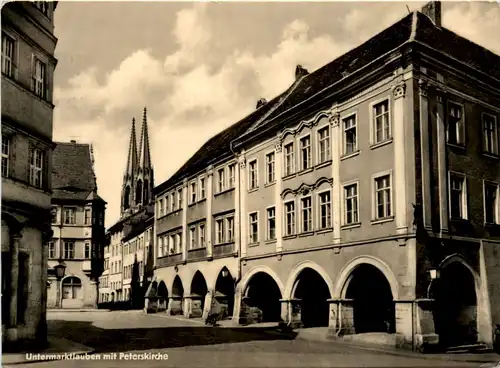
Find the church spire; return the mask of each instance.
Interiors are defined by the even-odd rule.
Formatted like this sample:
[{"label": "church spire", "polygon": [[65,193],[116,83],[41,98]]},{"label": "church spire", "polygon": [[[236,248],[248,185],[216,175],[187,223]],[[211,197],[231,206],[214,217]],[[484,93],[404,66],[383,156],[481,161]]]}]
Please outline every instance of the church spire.
[{"label": "church spire", "polygon": [[132,120],[132,126],[128,154],[127,163],[124,175],[124,181],[127,181],[128,178],[134,178],[137,171],[138,158],[137,155],[137,144],[135,126],[135,117]]},{"label": "church spire", "polygon": [[151,160],[149,142],[148,132],[147,115],[147,110],[144,106],[143,114],[143,118],[141,131],[139,151],[139,167],[144,171],[142,172],[147,172],[151,170]]}]

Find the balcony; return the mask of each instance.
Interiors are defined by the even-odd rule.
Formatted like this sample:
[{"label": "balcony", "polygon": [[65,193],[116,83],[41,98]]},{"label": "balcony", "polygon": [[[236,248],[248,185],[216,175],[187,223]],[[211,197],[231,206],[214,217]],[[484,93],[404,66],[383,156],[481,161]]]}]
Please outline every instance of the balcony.
[{"label": "balcony", "polygon": [[188,259],[191,260],[202,259],[206,257],[207,255],[207,249],[205,248],[202,248],[198,249],[193,249],[188,251]]},{"label": "balcony", "polygon": [[157,259],[157,268],[161,268],[171,266],[182,263],[182,253],[178,253],[180,254],[175,254]]},{"label": "balcony", "polygon": [[222,244],[218,244],[214,245],[213,250],[213,255],[214,257],[221,256],[229,256],[233,254],[234,247],[234,243],[224,243]]}]

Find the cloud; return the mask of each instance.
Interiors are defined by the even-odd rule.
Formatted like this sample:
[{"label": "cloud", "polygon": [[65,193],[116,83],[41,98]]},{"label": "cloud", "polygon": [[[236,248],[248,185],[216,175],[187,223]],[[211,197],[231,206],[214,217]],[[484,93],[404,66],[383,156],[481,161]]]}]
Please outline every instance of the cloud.
[{"label": "cloud", "polygon": [[[148,107],[152,155],[157,185],[167,179],[210,137],[251,112],[260,97],[271,99],[289,87],[293,81],[295,66],[300,64],[311,72],[322,66],[400,18],[402,14],[381,9],[375,16],[368,10],[355,9],[343,16],[332,17],[332,21],[340,22],[344,35],[339,40],[328,34],[314,34],[311,24],[299,18],[293,19],[283,27],[280,39],[272,52],[260,52],[242,45],[237,49],[224,50],[221,31],[232,32],[212,22],[209,3],[197,3],[192,6],[178,11],[171,35],[178,47],[163,59],[155,58],[151,50],[146,49],[134,51],[101,79],[97,79],[98,69],[91,68],[74,76],[66,86],[55,88],[55,139],[93,142],[98,183],[100,195],[108,201],[106,226],[110,226],[118,218],[123,173],[127,152],[131,119],[134,115],[140,125],[143,105]],[[471,5],[454,7],[443,17],[446,24],[468,32],[465,36],[498,50],[500,46],[495,38],[488,35],[498,33],[497,12],[494,7],[483,9]]]}]

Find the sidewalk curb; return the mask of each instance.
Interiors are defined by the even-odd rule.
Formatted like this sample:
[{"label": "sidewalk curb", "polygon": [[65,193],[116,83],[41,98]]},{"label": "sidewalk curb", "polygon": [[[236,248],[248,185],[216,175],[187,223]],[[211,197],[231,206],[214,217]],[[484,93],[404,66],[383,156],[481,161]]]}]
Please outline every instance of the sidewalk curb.
[{"label": "sidewalk curb", "polygon": [[89,349],[91,350],[83,351],[70,352],[50,353],[38,353],[41,355],[61,355],[61,359],[40,359],[26,360],[22,360],[11,362],[6,362],[4,361],[4,357],[2,357],[2,365],[6,367],[13,365],[28,364],[44,362],[65,360],[66,359],[62,358],[65,354],[68,354],[74,356],[91,355],[95,353],[95,349]]},{"label": "sidewalk curb", "polygon": [[485,364],[492,363],[498,363],[500,360],[500,355],[498,355],[498,359],[491,358],[491,360],[468,359],[456,359],[455,356],[460,356],[451,354],[446,356],[434,354],[417,353],[409,350],[393,348],[391,347],[386,348],[373,344],[362,344],[349,341],[343,341],[336,339],[326,337],[328,336],[313,338],[303,336],[299,333],[296,338],[297,339],[311,341],[320,341],[358,348],[364,350],[383,353],[389,355],[420,359],[458,362],[471,363],[481,363]]},{"label": "sidewalk curb", "polygon": [[47,313],[59,313],[61,312],[66,313],[85,312],[110,312],[110,310],[108,309],[64,309],[60,308],[62,309],[47,309]]}]

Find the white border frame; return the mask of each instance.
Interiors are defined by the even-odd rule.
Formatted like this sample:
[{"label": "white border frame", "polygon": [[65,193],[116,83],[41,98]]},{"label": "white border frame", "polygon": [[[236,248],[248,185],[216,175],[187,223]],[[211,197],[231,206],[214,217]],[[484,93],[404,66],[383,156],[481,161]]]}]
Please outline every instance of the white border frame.
[{"label": "white border frame", "polygon": [[[297,159],[296,149],[297,143],[295,139],[289,141],[288,142],[284,141],[282,145],[282,155],[283,155],[282,159],[283,171],[282,175],[283,177],[287,177],[293,175],[297,173],[297,167],[296,163]],[[293,165],[292,169],[290,173],[287,173],[286,168],[286,147],[288,146],[292,146],[292,153],[293,151],[292,158],[292,165]]]},{"label": "white border frame", "polygon": [[[283,208],[283,236],[287,237],[289,236],[293,236],[297,235],[297,202],[295,197],[292,198],[287,200],[283,200],[282,202]],[[289,234],[287,234],[287,215],[286,206],[288,203],[292,203],[293,202],[294,204],[294,220],[293,233]]]},{"label": "white border frame", "polygon": [[[276,166],[277,160],[276,158],[277,156],[275,148],[273,148],[268,150],[264,151],[264,166],[265,164],[264,170],[265,176],[264,181],[265,185],[270,185],[275,184],[277,180],[276,175]],[[270,182],[268,180],[268,163],[267,159],[270,154],[274,154],[274,162],[273,160],[274,166],[273,164],[274,170],[274,181]]]},{"label": "white border frame", "polygon": [[[315,231],[315,203],[314,199],[315,195],[314,191],[312,191],[307,194],[298,196],[299,210],[299,219],[300,223],[299,232],[296,233],[300,234],[309,233]],[[303,224],[304,224],[303,220],[302,201],[302,200],[310,197],[311,201],[311,227],[308,231],[304,231]]]},{"label": "white border frame", "polygon": [[[188,205],[191,205],[197,203],[199,200],[198,196],[199,194],[198,192],[197,181],[195,178],[188,183],[189,189],[188,201]],[[194,191],[195,195],[195,199],[193,202],[192,198],[193,190],[192,192],[192,187],[193,183],[195,185],[195,189]]]},{"label": "white border frame", "polygon": [[[327,230],[333,228],[333,189],[334,188],[330,187],[329,188],[317,191],[316,191],[315,195],[317,204],[316,209],[316,225],[315,227],[317,231]],[[330,226],[325,228],[321,228],[321,206],[320,195],[329,192],[330,194]]]},{"label": "white border frame", "polygon": [[[259,187],[259,162],[258,158],[255,157],[249,160],[248,159],[247,178],[247,185],[248,191],[253,191],[258,189]],[[255,161],[256,175],[256,185],[255,187],[251,187],[251,174],[250,176],[251,168],[251,164],[254,163]]]},{"label": "white border frame", "polygon": [[[298,165],[299,170],[297,171],[298,173],[312,169],[315,165],[314,158],[314,152],[313,137],[312,133],[313,133],[312,129],[311,129],[307,131],[307,132],[300,135],[297,135],[296,139],[298,150],[298,154],[296,158]],[[309,150],[310,160],[310,167],[306,168],[303,168],[302,165],[303,164],[302,159],[301,152],[302,154],[302,148],[301,143],[302,139],[306,138],[309,137],[309,146],[310,152]]]},{"label": "white border frame", "polygon": [[[204,174],[203,174],[199,176],[197,180],[198,184],[198,195],[199,201],[206,199],[207,183],[206,175]],[[203,196],[201,191],[202,187],[202,184],[201,186],[202,181],[204,183],[203,188]]]},{"label": "white border frame", "polygon": [[[500,224],[500,184],[496,182],[484,179],[483,180],[483,216],[484,224]],[[495,222],[491,223],[486,221],[486,185],[496,186],[496,201],[494,209],[495,217]]]},{"label": "white border frame", "polygon": [[[342,145],[341,157],[353,155],[359,152],[359,136],[358,121],[359,123],[358,114],[358,110],[351,112],[341,116],[339,124],[340,124],[341,143]],[[349,153],[346,152],[346,143],[345,130],[346,132],[345,125],[345,120],[350,118],[353,117],[354,115],[355,120],[356,142],[355,150],[353,152]]]},{"label": "white border frame", "polygon": [[[316,142],[314,146],[314,152],[315,152],[314,156],[316,157],[315,166],[323,164],[332,160],[332,132],[331,125],[328,121],[327,123],[320,125],[316,126],[315,132]],[[320,154],[320,132],[323,130],[327,130],[329,135],[328,138],[329,142],[328,146],[329,152],[329,156],[325,161],[321,161]]]},{"label": "white border frame", "polygon": [[[450,98],[446,100],[445,107],[444,117],[446,125],[446,144],[449,144],[453,146],[463,147],[467,147],[467,137],[466,118],[466,114],[465,105],[462,103]],[[463,137],[463,142],[453,143],[449,143],[449,114],[451,105],[454,105],[460,107],[462,111],[462,117],[461,119],[463,123],[462,133]]]},{"label": "white border frame", "polygon": [[[482,140],[482,153],[483,153],[488,155],[499,156],[500,152],[500,131],[498,121],[498,119],[496,115],[488,112],[482,112],[481,115],[481,124],[482,132],[481,136]],[[494,119],[495,126],[496,140],[496,152],[490,152],[486,151],[484,145],[485,132],[484,117],[488,116]]]},{"label": "white border frame", "polygon": [[[340,184],[342,192],[341,199],[341,217],[342,217],[340,222],[342,227],[358,226],[361,222],[361,216],[360,205],[361,201],[360,188],[360,179],[354,179],[349,181],[343,182]],[[357,185],[357,202],[358,222],[350,223],[346,223],[346,204],[345,206],[346,198],[346,186]]]},{"label": "white border frame", "polygon": [[[265,207],[265,211],[266,215],[265,220],[265,241],[269,242],[272,241],[276,241],[277,239],[277,230],[276,232],[277,224],[277,215],[276,206],[274,205],[269,206]],[[275,231],[275,238],[273,239],[269,238],[269,223],[268,210],[271,210],[269,209],[274,209],[274,213]]]},{"label": "white border frame", "polygon": [[[253,211],[248,213],[247,221],[248,225],[248,245],[253,246],[251,245],[256,245],[260,244],[260,237],[261,233],[260,228],[260,211]],[[258,215],[257,216],[257,242],[252,242],[250,241],[251,231],[251,223],[252,225],[251,219],[251,215],[253,215],[254,214]]]},{"label": "white border frame", "polygon": [[[389,169],[384,171],[378,172],[371,176],[371,222],[381,222],[393,220],[395,216],[394,197],[394,179],[393,170]],[[390,211],[391,211],[390,215],[382,218],[377,218],[377,205],[376,190],[375,181],[380,178],[385,176],[389,176],[390,193],[389,197],[390,201]]]},{"label": "white border frame", "polygon": [[[393,138],[393,131],[392,127],[393,123],[393,116],[392,118],[393,110],[393,100],[390,94],[383,97],[381,97],[373,101],[369,105],[369,117],[370,125],[369,123],[370,137],[370,146],[384,145],[384,143],[389,143]],[[389,129],[389,137],[377,143],[375,135],[376,134],[375,123],[374,106],[386,101],[388,102]]]}]

